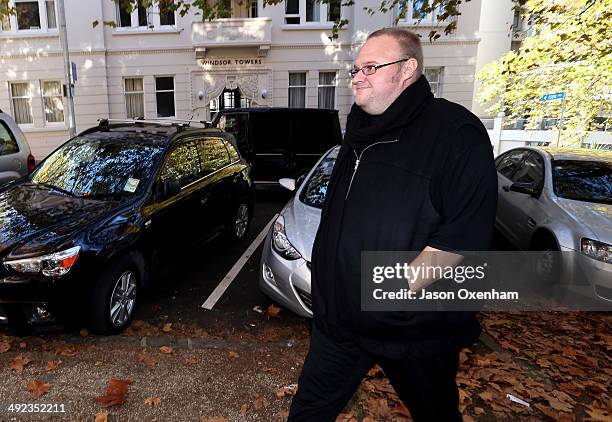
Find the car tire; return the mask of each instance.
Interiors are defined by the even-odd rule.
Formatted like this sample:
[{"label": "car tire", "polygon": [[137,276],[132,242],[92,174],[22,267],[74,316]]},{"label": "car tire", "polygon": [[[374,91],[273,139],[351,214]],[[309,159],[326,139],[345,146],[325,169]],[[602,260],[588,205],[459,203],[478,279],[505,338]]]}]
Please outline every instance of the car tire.
[{"label": "car tire", "polygon": [[91,301],[89,314],[90,330],[94,333],[104,335],[118,334],[124,331],[131,322],[137,302],[139,290],[139,280],[137,268],[126,255],[111,262],[98,278]]},{"label": "car tire", "polygon": [[251,210],[246,200],[241,200],[235,210],[231,221],[227,225],[226,230],[230,238],[234,242],[239,242],[245,238],[250,227],[250,220]]}]

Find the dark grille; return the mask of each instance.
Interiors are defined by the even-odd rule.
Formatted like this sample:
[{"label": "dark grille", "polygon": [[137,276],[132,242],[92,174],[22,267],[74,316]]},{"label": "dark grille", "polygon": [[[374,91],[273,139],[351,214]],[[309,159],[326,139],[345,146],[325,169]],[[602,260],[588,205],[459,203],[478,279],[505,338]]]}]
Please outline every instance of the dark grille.
[{"label": "dark grille", "polygon": [[312,308],[312,303],[311,294],[306,292],[301,289],[297,287],[295,287],[297,293],[300,298],[305,305],[310,311]]}]

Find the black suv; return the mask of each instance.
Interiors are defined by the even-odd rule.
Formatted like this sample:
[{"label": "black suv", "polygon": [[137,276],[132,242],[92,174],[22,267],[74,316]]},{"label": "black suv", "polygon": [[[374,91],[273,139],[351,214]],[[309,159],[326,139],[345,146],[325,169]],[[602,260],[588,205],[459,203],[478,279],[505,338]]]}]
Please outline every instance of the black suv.
[{"label": "black suv", "polygon": [[247,161],[253,165],[253,179],[259,183],[277,183],[278,179],[285,177],[297,178],[308,172],[321,156],[333,146],[343,142],[337,110],[319,109],[271,108],[237,108],[222,110],[216,115],[213,124],[226,132],[233,134],[236,139],[238,148]]},{"label": "black suv", "polygon": [[85,131],[64,144],[38,165],[30,175],[5,185],[0,193],[0,322],[13,325],[82,321],[84,315],[92,332],[107,334],[120,332],[129,325],[141,290],[152,280],[152,276],[173,263],[181,261],[185,252],[223,232],[234,240],[241,240],[246,235],[253,212],[254,190],[249,174],[250,168],[233,145],[231,136],[215,128],[199,129],[176,123],[133,122],[117,123],[101,121],[99,126]]}]

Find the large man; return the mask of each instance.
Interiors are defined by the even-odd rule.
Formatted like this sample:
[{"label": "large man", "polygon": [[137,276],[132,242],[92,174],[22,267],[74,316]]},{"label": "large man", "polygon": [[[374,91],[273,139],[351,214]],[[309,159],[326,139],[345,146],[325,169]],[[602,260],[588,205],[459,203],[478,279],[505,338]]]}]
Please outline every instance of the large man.
[{"label": "large man", "polygon": [[398,28],[387,28],[372,33],[360,50],[351,73],[355,102],[348,117],[346,135],[329,183],[326,201],[312,254],[312,284],[314,322],[310,347],[289,416],[289,421],[334,421],[354,393],[363,377],[374,363],[378,363],[417,422],[460,421],[456,376],[459,352],[477,339],[481,329],[473,312],[362,312],[360,298],[360,260],[362,251],[425,251],[487,250],[491,238],[496,207],[497,183],[490,143],[486,131],[478,119],[465,108],[445,100],[433,98],[429,84],[423,74],[423,54],[418,35]]}]

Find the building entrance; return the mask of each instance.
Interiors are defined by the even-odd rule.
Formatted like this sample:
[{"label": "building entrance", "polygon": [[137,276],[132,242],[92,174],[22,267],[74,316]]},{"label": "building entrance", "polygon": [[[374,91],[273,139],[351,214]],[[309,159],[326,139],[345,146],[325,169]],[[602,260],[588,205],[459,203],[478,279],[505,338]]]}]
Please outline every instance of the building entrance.
[{"label": "building entrance", "polygon": [[222,92],[218,97],[211,100],[210,105],[211,119],[213,119],[218,111],[225,109],[231,109],[241,107],[251,107],[251,100],[243,96],[239,88],[231,89],[225,88]]}]

